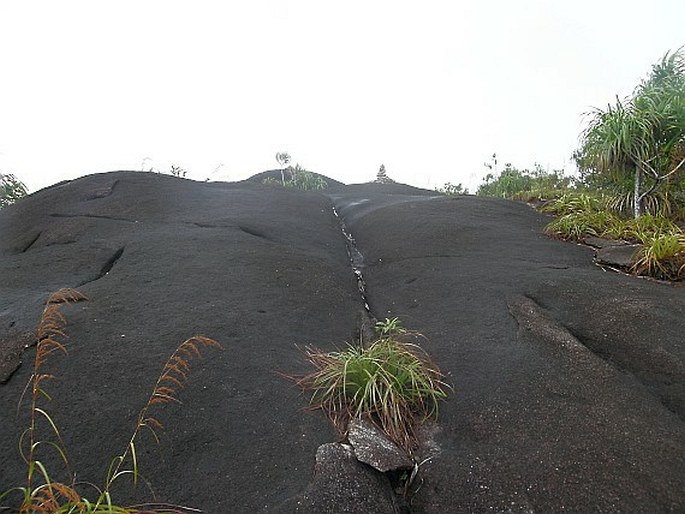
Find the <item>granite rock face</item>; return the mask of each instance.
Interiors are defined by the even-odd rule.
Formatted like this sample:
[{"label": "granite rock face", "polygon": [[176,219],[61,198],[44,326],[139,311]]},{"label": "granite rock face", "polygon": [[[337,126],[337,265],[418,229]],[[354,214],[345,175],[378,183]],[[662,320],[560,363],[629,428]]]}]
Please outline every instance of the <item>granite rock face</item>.
[{"label": "granite rock face", "polygon": [[386,477],[364,464],[359,462],[350,446],[338,443],[331,443],[320,446],[316,453],[316,462],[312,482],[300,499],[291,504],[295,512],[318,514],[330,513],[367,514],[371,513],[384,514],[396,514],[397,512],[390,483]]},{"label": "granite rock face", "polygon": [[[351,446],[323,446],[313,478],[317,449],[339,437],[323,414],[303,412],[308,400],[280,375],[310,372],[295,345],[314,345],[331,352],[360,337],[360,311],[365,311],[340,221],[355,240],[357,267],[363,274],[370,317],[400,317],[405,326],[426,335],[419,343],[441,369],[455,392],[441,405],[432,449],[416,457],[420,468],[411,489],[411,512],[425,514],[503,512],[685,512],[685,294],[682,285],[665,284],[603,270],[591,261],[588,247],[550,239],[542,232],[549,218],[518,202],[470,196],[446,197],[400,184],[331,185],[321,193],[265,186],[258,182],[202,183],[154,173],[116,172],[84,177],[39,191],[0,212],[0,377],[0,490],[23,484],[27,473],[16,444],[28,421],[25,410],[16,416],[17,403],[33,371],[33,337],[47,295],[62,287],[77,287],[89,300],[64,307],[68,354],[51,356],[48,371],[57,377],[44,385],[54,400],[48,406],[68,447],[71,466],[81,480],[99,484],[112,457],[122,452],[164,362],[182,341],[198,333],[216,339],[224,348],[194,362],[189,382],[179,395],[183,405],[168,404],[153,413],[166,428],[158,446],[141,440],[137,462],[162,501],[193,507],[209,513],[394,512],[393,494],[388,476],[357,460]],[[116,500],[125,505],[151,501],[144,487],[131,492],[124,483]],[[60,474],[60,458],[45,451],[44,465]]]}]

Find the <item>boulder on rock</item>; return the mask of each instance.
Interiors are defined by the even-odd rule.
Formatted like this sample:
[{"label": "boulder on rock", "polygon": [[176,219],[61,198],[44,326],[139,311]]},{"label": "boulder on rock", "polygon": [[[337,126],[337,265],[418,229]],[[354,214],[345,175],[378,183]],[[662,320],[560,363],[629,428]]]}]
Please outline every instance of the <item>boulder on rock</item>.
[{"label": "boulder on rock", "polygon": [[395,514],[397,510],[389,479],[358,461],[351,447],[340,443],[327,443],[317,449],[313,480],[303,495],[292,505],[294,512],[318,514],[327,513],[374,514]]},{"label": "boulder on rock", "polygon": [[597,250],[595,259],[597,263],[624,268],[630,267],[633,263],[633,257],[642,245],[621,245],[619,246],[607,246],[600,248]]},{"label": "boulder on rock", "polygon": [[381,472],[385,472],[404,469],[411,469],[414,465],[411,459],[394,443],[387,438],[383,432],[370,422],[364,419],[355,418],[350,423],[348,435],[348,439],[358,460],[371,466]]}]

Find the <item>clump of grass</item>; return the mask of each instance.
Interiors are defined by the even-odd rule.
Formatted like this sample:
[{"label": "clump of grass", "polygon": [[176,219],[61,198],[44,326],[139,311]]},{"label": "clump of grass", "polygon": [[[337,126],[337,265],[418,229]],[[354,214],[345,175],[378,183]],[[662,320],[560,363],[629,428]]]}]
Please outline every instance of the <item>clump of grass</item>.
[{"label": "clump of grass", "polygon": [[[70,470],[66,449],[57,425],[41,403],[52,399],[43,385],[56,377],[44,370],[49,357],[56,353],[67,354],[65,329],[67,321],[61,311],[63,305],[87,299],[84,295],[73,289],[65,288],[51,294],[47,300],[38,327],[34,370],[28,385],[31,391],[30,418],[29,426],[20,437],[19,444],[22,458],[27,465],[27,481],[25,487],[15,487],[0,494],[0,502],[14,492],[20,494],[21,500],[17,511],[21,514],[147,514],[153,513],[180,514],[198,511],[185,507],[162,504],[149,504],[131,507],[121,507],[114,504],[110,492],[112,484],[122,476],[131,476],[135,488],[139,476],[136,440],[144,428],[149,430],[158,441],[157,430],[164,428],[158,419],[150,414],[155,405],[178,401],[177,392],[187,383],[191,359],[201,357],[201,349],[209,347],[221,348],[219,343],[206,337],[196,336],[188,339],[179,345],[165,364],[148,400],[139,414],[135,428],[124,451],[112,460],[103,489],[97,489],[98,495],[94,501],[89,500],[77,490],[73,475]],[[53,480],[43,462],[38,459],[38,449],[44,446],[52,448],[63,462],[70,477],[69,483]],[[40,420],[47,423],[54,440],[39,440],[37,428]]]},{"label": "clump of grass", "polygon": [[660,215],[646,214],[634,219],[623,219],[607,210],[595,210],[600,205],[590,197],[572,195],[567,198],[560,199],[558,204],[552,204],[543,210],[561,214],[544,228],[546,234],[560,239],[577,241],[592,236],[624,240],[642,245],[634,257],[634,263],[629,270],[633,273],[668,280],[679,280],[685,277],[685,234],[681,228],[670,219]]},{"label": "clump of grass", "polygon": [[545,187],[541,188],[535,188],[529,191],[523,191],[515,193],[511,196],[512,200],[522,201],[528,203],[532,203],[545,202],[545,205],[554,201],[569,193],[567,189],[561,189],[552,187],[548,188]]},{"label": "clump of grass", "polygon": [[652,240],[656,236],[662,234],[676,234],[682,232],[678,226],[669,219],[662,216],[655,216],[647,214],[626,221],[624,225],[624,232],[623,237],[634,242],[641,243]]},{"label": "clump of grass", "polygon": [[315,348],[305,348],[305,357],[315,370],[310,373],[297,377],[290,377],[304,390],[311,393],[310,408],[323,410],[341,434],[346,434],[350,419],[365,417],[377,425],[390,439],[409,453],[417,442],[417,429],[420,423],[432,417],[437,418],[439,401],[446,399],[449,388],[439,368],[417,344],[400,340],[395,329],[392,334],[382,336],[367,346],[349,344],[342,352],[324,352]]},{"label": "clump of grass", "polygon": [[552,201],[540,207],[540,211],[559,216],[545,227],[545,232],[552,237],[567,240],[580,240],[589,236],[601,237],[611,232],[615,233],[622,220],[615,215],[605,210],[605,199],[599,196],[584,193],[573,192],[567,193]]},{"label": "clump of grass", "polygon": [[685,278],[685,234],[674,231],[672,232],[656,233],[650,236],[643,237],[642,246],[638,251],[632,271],[641,275],[647,275],[668,280],[677,280]]},{"label": "clump of grass", "polygon": [[602,197],[585,193],[572,192],[568,192],[551,201],[541,206],[539,211],[560,216],[576,213],[594,213],[604,210],[605,205],[605,201]]},{"label": "clump of grass", "polygon": [[580,240],[586,237],[591,236],[599,237],[604,235],[609,231],[616,227],[620,220],[610,213],[599,211],[579,211],[569,213],[558,217],[548,224],[545,228],[545,233],[556,238],[568,240]]}]

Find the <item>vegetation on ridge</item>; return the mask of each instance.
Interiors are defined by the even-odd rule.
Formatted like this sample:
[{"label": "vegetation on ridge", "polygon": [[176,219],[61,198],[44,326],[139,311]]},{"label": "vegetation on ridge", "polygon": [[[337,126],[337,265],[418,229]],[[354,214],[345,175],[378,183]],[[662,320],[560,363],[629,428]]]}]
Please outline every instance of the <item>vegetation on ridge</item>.
[{"label": "vegetation on ridge", "polygon": [[327,181],[320,176],[303,168],[298,163],[294,167],[289,165],[291,158],[289,154],[285,152],[280,152],[276,154],[276,160],[281,166],[280,171],[281,177],[280,183],[275,177],[267,177],[261,183],[271,185],[279,185],[284,187],[309,191],[326,189],[328,185]]},{"label": "vegetation on ridge", "polygon": [[16,202],[28,194],[26,187],[18,178],[11,174],[4,174],[0,173],[0,208],[6,207]]},{"label": "vegetation on ridge", "polygon": [[591,112],[590,124],[581,135],[581,144],[574,156],[580,172],[577,178],[565,177],[562,169],[549,172],[537,165],[533,171],[519,170],[507,163],[502,173],[497,173],[497,155],[485,166],[490,170],[476,194],[536,202],[541,211],[559,216],[546,227],[546,232],[553,237],[580,241],[589,236],[623,240],[642,245],[634,257],[630,272],[663,279],[678,280],[685,278],[685,238],[682,231],[685,226],[685,57],[682,50],[667,54],[653,66],[650,75],[637,86],[632,96]]}]

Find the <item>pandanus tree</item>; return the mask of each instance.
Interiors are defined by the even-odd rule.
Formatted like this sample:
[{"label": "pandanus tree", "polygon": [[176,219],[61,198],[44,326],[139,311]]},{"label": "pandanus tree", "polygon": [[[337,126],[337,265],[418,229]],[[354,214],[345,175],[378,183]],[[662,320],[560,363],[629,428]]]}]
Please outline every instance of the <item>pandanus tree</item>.
[{"label": "pandanus tree", "polygon": [[5,207],[14,203],[28,194],[26,187],[20,180],[13,175],[0,173],[0,208]]},{"label": "pandanus tree", "polygon": [[291,159],[290,155],[285,152],[278,152],[275,157],[277,162],[281,166],[280,170],[282,182],[282,185],[285,186],[285,176],[284,172],[289,163]]},{"label": "pandanus tree", "polygon": [[614,105],[608,105],[606,109],[595,109],[591,114],[590,123],[581,136],[581,147],[578,153],[580,165],[617,178],[624,178],[632,174],[634,183],[633,209],[635,218],[643,213],[642,202],[645,197],[656,191],[666,182],[682,175],[685,170],[685,59],[681,49],[674,53],[665,55],[660,62],[654,65],[650,76],[639,85],[632,96],[625,100],[617,99]]}]

